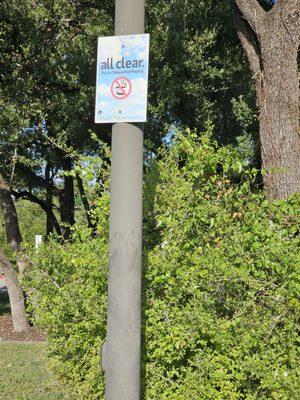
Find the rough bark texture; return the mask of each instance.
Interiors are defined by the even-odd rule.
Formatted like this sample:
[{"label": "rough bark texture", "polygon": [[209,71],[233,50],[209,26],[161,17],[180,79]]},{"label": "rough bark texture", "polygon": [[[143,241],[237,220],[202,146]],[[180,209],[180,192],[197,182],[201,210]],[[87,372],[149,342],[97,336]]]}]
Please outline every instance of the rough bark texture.
[{"label": "rough bark texture", "polygon": [[238,34],[247,55],[256,85],[257,101],[259,111],[262,164],[265,171],[264,183],[267,194],[270,199],[285,198],[292,194],[300,191],[300,141],[299,118],[299,78],[297,58],[300,39],[300,0],[279,0],[268,13],[262,9],[257,0],[235,0],[237,8],[236,19]]},{"label": "rough bark texture", "polygon": [[[19,227],[18,219],[14,203],[10,193],[10,189],[6,183],[2,175],[0,173],[0,204],[4,217],[7,239],[11,248],[16,255],[17,264],[20,272],[22,273],[27,263],[20,251],[20,244],[22,239]],[[16,272],[15,272],[13,267],[0,248],[0,263],[4,271],[10,301],[13,324],[16,331],[23,331],[28,329],[29,325],[25,310],[25,301],[22,289]]]},{"label": "rough bark texture", "polygon": [[0,248],[0,263],[5,275],[5,280],[7,285],[10,302],[13,325],[15,331],[20,332],[25,331],[29,329],[29,325],[28,320],[26,314],[24,298],[23,292],[18,279],[17,275],[8,259],[6,257]]},{"label": "rough bark texture", "polygon": [[11,197],[10,189],[6,182],[0,173],[0,204],[3,214],[4,220],[7,239],[8,242],[14,252],[18,252],[20,249],[20,244],[22,240],[21,233],[20,233],[18,221],[16,209],[13,201]]}]

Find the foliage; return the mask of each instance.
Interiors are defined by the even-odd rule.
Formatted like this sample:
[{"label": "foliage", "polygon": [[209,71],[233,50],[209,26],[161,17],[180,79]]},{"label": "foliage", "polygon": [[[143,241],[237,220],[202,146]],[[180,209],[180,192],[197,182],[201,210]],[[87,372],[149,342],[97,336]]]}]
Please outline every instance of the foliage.
[{"label": "foliage", "polygon": [[[59,161],[55,157],[60,157],[59,148],[72,145],[75,149],[87,143],[86,124],[90,126],[93,102],[93,86],[96,62],[95,49],[97,36],[109,34],[111,27],[111,15],[112,6],[105,0],[100,8],[91,0],[85,2],[58,0],[53,1],[43,0],[35,3],[30,0],[14,1],[4,2],[1,6],[0,31],[1,60],[2,68],[0,77],[1,83],[1,115],[6,115],[6,124],[0,124],[0,133],[4,136],[10,128],[14,131],[10,141],[17,144],[19,162],[31,165],[30,160],[47,157],[54,164]],[[14,118],[7,120],[13,114]]]},{"label": "foliage", "polygon": [[241,127],[241,134],[236,137],[236,147],[240,155],[243,160],[248,166],[260,164],[259,155],[259,150],[257,144],[259,142],[258,138],[257,125],[257,118],[252,108],[249,106],[247,101],[243,95],[240,95],[237,99],[233,98],[231,102],[232,104],[232,109],[236,119],[239,123]]},{"label": "foliage", "polygon": [[[179,135],[149,163],[145,183],[144,236],[144,293],[143,316],[144,347],[143,362],[143,399],[260,400],[296,400],[300,395],[297,320],[299,316],[299,244],[300,199],[296,196],[287,201],[267,202],[261,193],[250,190],[257,171],[246,170],[237,151],[229,147],[218,147],[208,134],[199,137],[191,133]],[[52,242],[40,249],[35,258],[35,268],[30,274],[28,285],[34,291],[33,302],[38,322],[48,329],[51,348],[52,363],[60,375],[71,382],[80,399],[103,399],[103,382],[100,375],[98,354],[100,345],[105,336],[108,198],[106,193],[98,205],[103,217],[99,224],[100,237],[91,239],[83,232],[74,232],[74,242],[63,246]]]},{"label": "foliage", "polygon": [[[250,109],[255,113],[255,98],[248,66],[237,36],[234,24],[234,15],[230,1],[198,0],[183,1],[179,0],[164,0],[159,2],[151,0],[147,2],[147,29],[151,34],[151,56],[150,73],[149,104],[152,117],[150,125],[153,131],[158,130],[156,134],[165,133],[166,126],[173,124],[177,127],[185,127],[196,128],[200,131],[206,129],[207,121],[212,121],[215,127],[214,134],[221,142],[234,142],[234,137],[242,133],[241,120],[236,118],[232,105],[232,99],[237,98],[242,94]],[[257,132],[257,123],[254,131],[246,131],[252,134]]]},{"label": "foliage", "polygon": [[33,0],[9,1],[3,0],[0,5],[0,151],[1,171],[13,190],[18,190],[19,196],[41,205],[43,211],[50,210],[59,196],[62,223],[73,223],[73,179],[61,179],[61,171],[70,171],[74,160],[83,154],[95,154],[94,143],[88,133],[89,128],[96,130],[97,134],[104,137],[108,129],[96,128],[93,121],[95,71],[96,67],[96,42],[97,36],[110,34],[112,29],[112,16],[113,4],[106,0],[100,3],[93,0],[82,1],[50,0],[32,1]]},{"label": "foliage", "polygon": [[23,240],[27,243],[34,245],[35,241],[35,235],[40,235],[45,236],[45,215],[41,214],[39,206],[28,201],[24,200],[17,200],[16,203],[16,207],[19,219],[20,229],[23,235]]},{"label": "foliage", "polygon": [[[64,179],[83,156],[96,157],[95,144],[88,132],[92,130],[105,141],[109,142],[109,126],[95,126],[93,120],[97,36],[110,35],[113,30],[114,3],[110,1],[80,0],[39,0],[3,0],[0,5],[0,160],[4,176],[18,196],[39,204],[48,215],[47,233],[53,229],[53,221],[49,224],[52,206],[56,212],[57,225],[65,231],[64,225],[73,224],[73,179]],[[233,25],[233,15],[228,1],[194,0],[188,2],[164,0],[159,2],[151,0],[147,1],[146,30],[151,33],[151,60],[149,94],[149,121],[146,125],[146,146],[151,152],[155,152],[163,137],[168,135],[173,126],[203,129],[212,121],[215,127],[215,133],[220,141],[235,142],[236,135],[241,137],[237,144],[249,162],[255,164],[253,138],[258,128],[254,121],[249,127],[243,104],[237,100],[234,106],[232,102],[242,96],[245,104],[254,113],[254,99],[248,68]],[[84,222],[80,212],[76,214],[76,221]],[[83,209],[78,197],[75,201],[77,207]],[[249,78],[240,80],[241,76]]]},{"label": "foliage", "polygon": [[108,248],[107,243],[108,221],[108,197],[105,193],[98,203],[100,218],[98,232],[100,237],[92,239],[90,230],[75,227],[73,233],[73,242],[62,245],[53,238],[46,244],[40,247],[31,257],[35,267],[28,273],[26,285],[31,301],[30,311],[34,310],[37,320],[36,322],[48,332],[50,351],[51,365],[58,377],[67,382],[71,382],[75,393],[82,399],[98,399],[99,393],[103,393],[103,380],[100,376],[99,349],[105,336],[106,320],[107,261]]},{"label": "foliage", "polygon": [[[42,235],[45,239],[45,218],[43,214],[42,215],[39,208],[37,205],[22,199],[15,202],[16,208],[18,214],[20,230],[21,230],[22,236],[24,242],[24,246],[23,250],[27,249],[25,248],[33,249],[35,244],[35,235]],[[17,271],[16,261],[16,257],[7,241],[3,215],[0,212],[0,246],[3,250],[10,261],[15,267]]]},{"label": "foliage", "polygon": [[244,171],[235,152],[228,148],[218,148],[204,135],[200,141],[192,136],[180,138],[170,151],[165,151],[156,167],[159,179],[156,189],[156,199],[153,210],[156,223],[155,236],[160,236],[160,240],[153,249],[147,252],[146,294],[145,327],[146,398],[173,399],[215,399],[297,399],[300,393],[299,380],[299,359],[297,353],[297,319],[300,310],[297,295],[299,288],[300,245],[299,228],[300,199],[296,197],[286,202],[280,201],[271,204],[259,193],[251,193],[250,189],[253,172]]}]

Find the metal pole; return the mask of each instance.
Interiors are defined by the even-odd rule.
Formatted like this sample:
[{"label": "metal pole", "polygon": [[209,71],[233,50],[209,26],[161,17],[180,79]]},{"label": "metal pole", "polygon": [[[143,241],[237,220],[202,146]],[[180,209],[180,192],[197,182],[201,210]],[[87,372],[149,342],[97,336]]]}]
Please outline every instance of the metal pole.
[{"label": "metal pole", "polygon": [[[140,400],[140,364],[141,342],[141,259],[142,237],[142,189],[143,167],[143,124],[118,123],[113,125],[112,134],[111,204],[110,209],[110,257],[108,291],[108,312],[107,339],[103,352],[103,365],[105,372],[105,392],[106,400]],[[116,0],[115,23],[115,34],[120,35],[144,33],[145,0]]]}]

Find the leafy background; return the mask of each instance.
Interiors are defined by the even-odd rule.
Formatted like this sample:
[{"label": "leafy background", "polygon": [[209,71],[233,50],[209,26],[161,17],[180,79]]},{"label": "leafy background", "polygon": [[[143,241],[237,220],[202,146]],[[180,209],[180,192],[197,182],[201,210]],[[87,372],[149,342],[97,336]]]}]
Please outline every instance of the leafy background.
[{"label": "leafy background", "polygon": [[[248,399],[297,399],[300,393],[299,380],[298,328],[299,314],[299,209],[299,195],[287,201],[268,202],[261,193],[251,190],[256,171],[247,169],[241,160],[239,153],[230,146],[220,148],[209,133],[199,136],[189,132],[176,135],[171,144],[161,149],[159,158],[148,163],[145,181],[144,236],[143,349],[143,399]],[[37,320],[49,333],[51,363],[62,378],[73,383],[74,390],[82,399],[103,399],[103,384],[99,364],[99,348],[105,337],[108,216],[109,195],[105,191],[98,202],[100,236],[90,240],[89,232],[75,229],[72,243],[63,247],[54,240],[32,255],[35,266],[27,278],[27,285],[32,294],[32,309]]]}]

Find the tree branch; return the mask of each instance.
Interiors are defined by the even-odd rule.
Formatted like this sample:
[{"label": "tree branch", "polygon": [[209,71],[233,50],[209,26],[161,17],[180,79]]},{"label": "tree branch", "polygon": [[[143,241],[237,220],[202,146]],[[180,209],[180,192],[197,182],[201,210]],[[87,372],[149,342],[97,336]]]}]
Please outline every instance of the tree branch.
[{"label": "tree branch", "polygon": [[59,189],[52,184],[52,183],[47,181],[43,178],[35,174],[30,168],[23,164],[17,164],[16,167],[19,173],[26,177],[28,179],[28,183],[32,183],[34,185],[38,187],[41,187],[50,190],[54,195],[59,196],[61,193],[61,189]]},{"label": "tree branch", "polygon": [[246,19],[249,24],[254,32],[255,32],[257,36],[261,36],[262,30],[261,28],[264,23],[264,20],[266,13],[257,1],[258,0],[235,0],[235,2],[241,13],[243,18]]},{"label": "tree branch", "polygon": [[255,35],[247,21],[243,18],[240,11],[238,7],[235,7],[235,22],[239,38],[246,53],[250,66],[256,86],[257,96],[258,100],[260,98],[261,82],[261,74],[262,70],[261,66],[260,51],[257,39]]},{"label": "tree branch", "polygon": [[59,236],[60,234],[61,236],[61,229],[56,217],[52,210],[53,209],[50,209],[45,201],[39,198],[33,194],[27,191],[20,191],[18,192],[14,190],[11,190],[11,192],[14,196],[16,198],[22,198],[30,201],[39,205],[42,209],[44,211],[48,214]]}]

